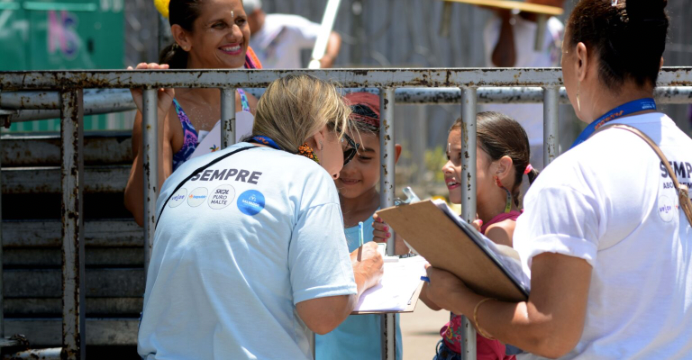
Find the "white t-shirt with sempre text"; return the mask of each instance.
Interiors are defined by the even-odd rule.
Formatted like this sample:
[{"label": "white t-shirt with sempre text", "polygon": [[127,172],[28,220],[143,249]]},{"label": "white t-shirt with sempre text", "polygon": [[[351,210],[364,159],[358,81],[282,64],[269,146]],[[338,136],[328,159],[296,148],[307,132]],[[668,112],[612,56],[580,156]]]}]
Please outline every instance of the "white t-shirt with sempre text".
[{"label": "white t-shirt with sempre text", "polygon": [[[138,338],[138,352],[146,359],[311,359],[310,332],[296,312],[296,303],[321,297],[356,294],[356,286],[345,237],[339,200],[334,181],[322,167],[308,158],[269,148],[240,143],[226,149],[188,160],[164,182],[157,204],[159,217],[147,279],[144,307]],[[189,180],[163,205],[180,182],[200,167],[240,147],[254,147],[235,154],[211,166]]]},{"label": "white t-shirt with sempre text", "polygon": [[[545,169],[530,188],[524,202],[525,212],[518,220],[514,236],[514,246],[519,251],[527,273],[534,257],[542,253],[556,253],[583,259],[593,267],[583,334],[576,348],[563,358],[568,359],[692,359],[692,229],[679,205],[677,193],[660,159],[646,142],[630,132],[618,129],[608,129],[596,134],[585,142],[561,155]],[[654,140],[668,158],[680,182],[692,185],[692,139],[682,132],[669,117],[659,112],[617,119],[610,123],[623,123],[638,128]]]}]

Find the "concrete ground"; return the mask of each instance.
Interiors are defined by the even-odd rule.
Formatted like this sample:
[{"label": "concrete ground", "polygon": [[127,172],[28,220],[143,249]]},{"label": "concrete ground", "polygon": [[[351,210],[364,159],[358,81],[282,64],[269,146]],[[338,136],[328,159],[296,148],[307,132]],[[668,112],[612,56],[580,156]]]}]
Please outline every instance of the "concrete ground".
[{"label": "concrete ground", "polygon": [[441,338],[439,332],[440,328],[449,320],[449,312],[444,310],[438,311],[431,310],[421,301],[419,301],[413,313],[401,314],[400,318],[403,344],[403,360],[429,360],[433,358],[436,344]]}]

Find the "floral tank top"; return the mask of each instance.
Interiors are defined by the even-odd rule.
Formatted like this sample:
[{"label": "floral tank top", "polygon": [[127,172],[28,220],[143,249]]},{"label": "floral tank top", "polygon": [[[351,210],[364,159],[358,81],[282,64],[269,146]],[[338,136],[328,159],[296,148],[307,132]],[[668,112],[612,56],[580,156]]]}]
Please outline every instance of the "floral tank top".
[{"label": "floral tank top", "polygon": [[[176,99],[174,99],[173,102],[183,130],[184,138],[183,145],[180,150],[173,155],[172,162],[174,171],[181,165],[190,158],[200,142],[198,132]],[[247,96],[242,89],[237,89],[241,99],[242,111],[250,112]]]}]

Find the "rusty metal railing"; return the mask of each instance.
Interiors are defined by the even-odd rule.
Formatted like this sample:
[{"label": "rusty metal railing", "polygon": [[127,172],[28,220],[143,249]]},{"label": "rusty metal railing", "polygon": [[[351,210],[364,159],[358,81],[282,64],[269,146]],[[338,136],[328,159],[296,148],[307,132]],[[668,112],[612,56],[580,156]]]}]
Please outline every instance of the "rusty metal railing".
[{"label": "rusty metal railing", "polygon": [[[394,197],[394,131],[397,121],[394,117],[393,104],[399,88],[427,88],[403,100],[410,103],[461,103],[460,113],[464,120],[462,137],[464,150],[469,154],[462,158],[463,217],[470,222],[475,214],[476,114],[477,103],[512,101],[511,96],[518,91],[526,93],[515,102],[544,102],[544,153],[546,165],[558,155],[558,105],[566,100],[560,89],[562,82],[561,71],[556,68],[514,69],[398,69],[282,70],[132,71],[64,71],[0,73],[0,91],[60,91],[59,108],[61,112],[62,159],[63,293],[62,357],[68,359],[84,359],[85,338],[84,297],[84,240],[82,204],[83,178],[83,89],[143,88],[144,92],[143,126],[145,194],[145,264],[148,264],[152,242],[157,186],[156,122],[156,89],[164,87],[221,88],[221,111],[223,135],[226,146],[233,144],[235,125],[235,88],[264,88],[272,81],[288,74],[307,73],[322,79],[335,81],[345,88],[379,88],[382,109],[381,154],[381,207],[392,206]],[[675,95],[689,91],[692,84],[692,67],[662,68],[657,85],[675,90],[657,90],[657,96],[675,98],[673,102],[690,103],[692,98]],[[382,320],[382,359],[396,359],[396,317],[387,314]],[[475,359],[475,332],[469,323],[465,322],[463,359]],[[393,235],[387,250],[394,254]],[[489,92],[486,87],[502,87]],[[433,89],[442,87],[455,89]]]},{"label": "rusty metal railing", "polygon": [[[60,116],[59,101],[60,93],[56,91],[8,91],[0,93],[0,119],[10,123],[59,118]],[[132,100],[129,89],[85,89],[84,94],[84,115],[95,115],[134,110],[136,106]],[[457,88],[400,88],[395,90],[395,105],[423,105],[427,104],[442,105],[452,105],[461,103],[461,91]],[[538,103],[543,102],[543,87],[482,87],[477,89],[477,104]],[[662,86],[655,90],[656,101],[660,104],[675,104],[686,103],[692,96],[692,88],[683,86]],[[559,104],[569,104],[565,89],[560,87],[559,94]],[[264,88],[244,89],[258,98],[264,93]],[[376,92],[370,88],[350,88],[343,92],[362,91]],[[223,89],[227,93],[232,94],[232,89]]]}]

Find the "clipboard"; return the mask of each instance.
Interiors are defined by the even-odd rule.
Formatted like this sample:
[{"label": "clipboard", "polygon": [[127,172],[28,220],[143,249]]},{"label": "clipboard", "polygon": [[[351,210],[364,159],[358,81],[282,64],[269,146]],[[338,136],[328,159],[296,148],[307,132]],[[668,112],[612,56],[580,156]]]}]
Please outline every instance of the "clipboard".
[{"label": "clipboard", "polygon": [[[446,213],[431,200],[406,205],[402,205],[381,210],[376,213],[384,221],[433,266],[450,272],[458,277],[471,289],[481,295],[504,301],[518,302],[528,300],[529,287],[510,271],[485,243],[484,236],[479,233],[470,225],[464,222],[450,211]],[[452,215],[459,219],[451,219]]]}]

